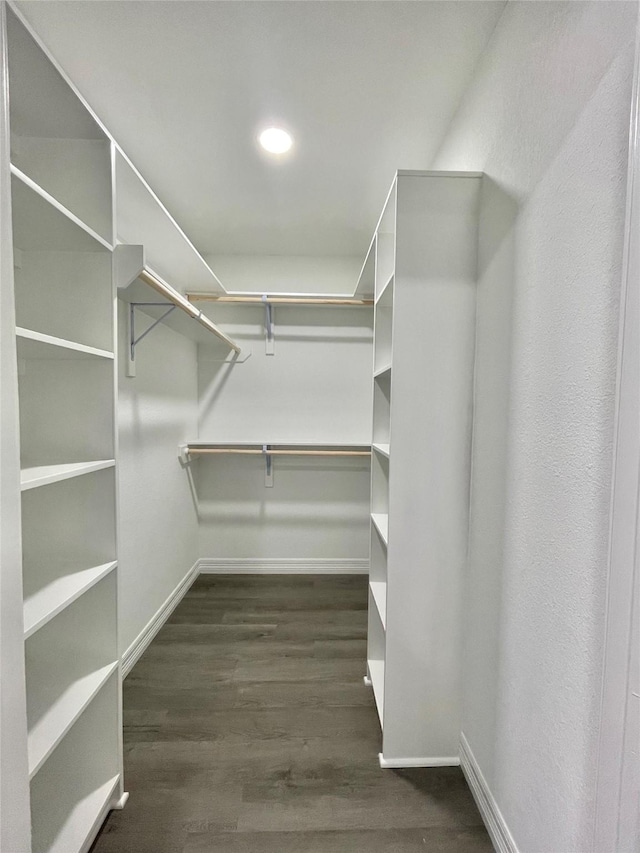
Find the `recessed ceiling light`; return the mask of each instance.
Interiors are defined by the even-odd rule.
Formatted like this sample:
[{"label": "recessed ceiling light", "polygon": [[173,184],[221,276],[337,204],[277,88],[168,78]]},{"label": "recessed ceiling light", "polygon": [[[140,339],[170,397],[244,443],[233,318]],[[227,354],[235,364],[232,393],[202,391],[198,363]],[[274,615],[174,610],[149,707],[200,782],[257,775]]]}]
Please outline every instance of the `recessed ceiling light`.
[{"label": "recessed ceiling light", "polygon": [[290,150],[293,144],[293,138],[288,132],[280,128],[274,127],[269,127],[262,131],[259,136],[260,145],[267,151],[274,154],[283,154]]}]

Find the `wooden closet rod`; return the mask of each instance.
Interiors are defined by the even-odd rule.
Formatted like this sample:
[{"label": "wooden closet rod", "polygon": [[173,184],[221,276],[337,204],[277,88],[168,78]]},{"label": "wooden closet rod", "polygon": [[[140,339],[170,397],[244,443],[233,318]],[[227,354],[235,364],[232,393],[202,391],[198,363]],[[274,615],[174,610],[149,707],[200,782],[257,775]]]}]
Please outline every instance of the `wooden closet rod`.
[{"label": "wooden closet rod", "polygon": [[336,306],[369,307],[374,305],[374,299],[337,298],[325,297],[271,297],[267,295],[266,301],[260,296],[241,296],[219,295],[208,293],[195,293],[187,293],[187,298],[190,302],[201,301],[206,301],[220,303],[253,304],[257,305],[266,303],[274,305],[315,305]]},{"label": "wooden closet rod", "polygon": [[145,268],[141,272],[138,277],[142,281],[201,324],[206,329],[222,341],[232,350],[238,354],[241,352],[241,347],[219,329],[209,318],[204,315],[196,308],[181,294],[155,276],[152,272]]},{"label": "wooden closet rod", "polygon": [[341,450],[273,450],[269,449],[265,451],[260,449],[238,448],[212,448],[188,447],[187,450],[190,455],[213,454],[265,455],[278,456],[311,456],[350,457],[371,456],[371,451]]}]

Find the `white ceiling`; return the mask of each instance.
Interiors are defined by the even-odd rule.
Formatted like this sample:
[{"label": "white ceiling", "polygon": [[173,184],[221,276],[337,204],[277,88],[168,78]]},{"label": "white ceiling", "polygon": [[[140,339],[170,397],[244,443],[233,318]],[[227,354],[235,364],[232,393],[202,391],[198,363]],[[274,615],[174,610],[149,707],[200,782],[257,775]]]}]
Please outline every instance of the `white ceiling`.
[{"label": "white ceiling", "polygon": [[[395,2],[302,0],[255,2],[123,0],[25,0],[18,5],[72,79],[196,245],[205,254],[363,255],[395,169],[427,169],[476,63],[504,7],[505,0]],[[258,150],[255,140],[257,129],[273,121],[290,129],[295,138],[294,154],[277,162]]]}]

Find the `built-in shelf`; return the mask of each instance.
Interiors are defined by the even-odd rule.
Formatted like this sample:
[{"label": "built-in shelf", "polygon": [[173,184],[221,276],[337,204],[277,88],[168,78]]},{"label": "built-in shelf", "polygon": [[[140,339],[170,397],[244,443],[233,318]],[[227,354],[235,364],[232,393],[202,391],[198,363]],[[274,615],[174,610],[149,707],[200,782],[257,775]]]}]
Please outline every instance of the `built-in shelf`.
[{"label": "built-in shelf", "polygon": [[388,528],[389,518],[388,514],[378,513],[371,513],[371,519],[383,542],[386,546],[388,543]]},{"label": "built-in shelf", "polygon": [[376,707],[379,716],[381,727],[383,724],[384,694],[384,676],[385,664],[384,660],[372,659],[368,661],[369,676],[372,683]]},{"label": "built-in shelf", "polygon": [[380,581],[370,581],[370,589],[376,605],[380,619],[383,628],[386,629],[386,604],[387,586],[386,582]]},{"label": "built-in shelf", "polygon": [[390,453],[390,445],[387,443],[374,443],[372,444],[372,448],[377,452],[389,459]]},{"label": "built-in shelf", "polygon": [[374,378],[386,377],[386,375],[390,375],[392,368],[392,364],[387,364],[374,371]]},{"label": "built-in shelf", "polygon": [[58,614],[112,571],[117,565],[116,561],[106,563],[60,576],[27,598],[24,603],[24,630],[26,639],[46,624]]},{"label": "built-in shelf", "polygon": [[387,280],[380,291],[375,301],[376,305],[383,306],[388,300],[384,297],[390,295],[391,291],[388,289],[393,287],[394,273],[392,273]]},{"label": "built-in shelf", "polygon": [[48,848],[47,853],[69,853],[73,851],[84,850],[87,838],[92,838],[104,819],[109,808],[117,794],[121,776],[117,774],[93,790],[77,803],[69,814],[67,819],[58,833],[52,846]]},{"label": "built-in shelf", "polygon": [[375,289],[375,268],[376,246],[376,237],[374,235],[363,264],[353,296],[369,297],[374,295]]},{"label": "built-in shelf", "polygon": [[49,335],[35,331],[18,327],[16,330],[18,359],[59,359],[95,358],[114,359],[114,354],[111,352]]},{"label": "built-in shelf", "polygon": [[77,463],[67,463],[29,467],[21,469],[21,491],[51,484],[115,466],[115,459],[108,459]]},{"label": "built-in shelf", "polygon": [[46,712],[33,726],[28,734],[29,775],[32,779],[79,717],[117,669],[118,663],[112,662],[76,680],[62,693]]},{"label": "built-in shelf", "polygon": [[99,246],[108,251],[112,248],[110,244],[12,163],[11,167],[12,181],[13,231],[15,244],[24,249],[54,250],[59,249],[82,251],[95,251]]}]

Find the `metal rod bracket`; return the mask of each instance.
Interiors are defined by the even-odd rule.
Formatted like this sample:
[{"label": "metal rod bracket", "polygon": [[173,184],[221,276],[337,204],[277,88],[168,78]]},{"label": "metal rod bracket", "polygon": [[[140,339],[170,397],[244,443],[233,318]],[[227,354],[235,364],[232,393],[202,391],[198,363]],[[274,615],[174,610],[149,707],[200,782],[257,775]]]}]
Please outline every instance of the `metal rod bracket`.
[{"label": "metal rod bracket", "polygon": [[273,307],[266,294],[262,294],[262,299],[265,309],[265,355],[274,355],[275,351],[274,328],[274,322]]},{"label": "metal rod bracket", "polygon": [[128,337],[129,345],[127,365],[127,377],[132,378],[136,376],[135,359],[136,346],[160,323],[171,313],[175,310],[176,306],[171,304],[164,313],[152,323],[143,333],[136,337],[135,330],[135,308],[142,306],[166,306],[166,302],[133,302],[129,304],[128,323]]},{"label": "metal rod bracket", "polygon": [[273,487],[273,462],[272,457],[269,451],[268,445],[263,444],[262,451],[265,457],[265,487],[269,488]]}]

